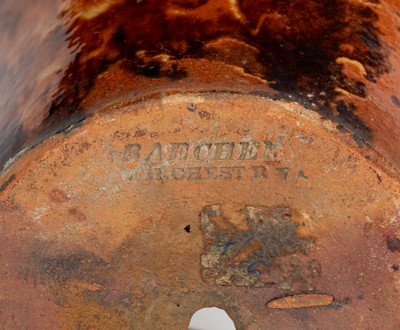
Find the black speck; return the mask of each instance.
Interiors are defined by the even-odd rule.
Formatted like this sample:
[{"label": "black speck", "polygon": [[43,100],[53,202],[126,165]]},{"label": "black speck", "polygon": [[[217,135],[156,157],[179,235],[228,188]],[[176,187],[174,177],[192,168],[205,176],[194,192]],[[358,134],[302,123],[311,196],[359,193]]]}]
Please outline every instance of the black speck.
[{"label": "black speck", "polygon": [[364,299],[364,295],[362,294],[361,293],[358,297],[359,300],[363,300]]},{"label": "black speck", "polygon": [[392,267],[392,268],[394,271],[398,271],[399,270],[399,266],[396,264],[395,263]]},{"label": "black speck", "polygon": [[183,229],[188,233],[190,233],[191,227],[192,226],[188,225]]},{"label": "black speck", "polygon": [[344,304],[349,304],[351,300],[349,299],[351,298],[344,298],[343,301]]},{"label": "black speck", "polygon": [[195,112],[197,110],[197,106],[192,103],[187,107],[188,111],[193,112]]}]

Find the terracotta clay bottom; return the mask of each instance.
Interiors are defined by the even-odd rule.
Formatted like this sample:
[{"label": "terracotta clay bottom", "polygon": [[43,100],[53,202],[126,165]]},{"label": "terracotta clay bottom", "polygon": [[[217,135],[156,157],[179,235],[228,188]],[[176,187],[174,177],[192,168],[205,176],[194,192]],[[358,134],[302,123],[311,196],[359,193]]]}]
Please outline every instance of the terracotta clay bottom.
[{"label": "terracotta clay bottom", "polygon": [[277,102],[263,97],[217,93],[213,94],[179,94],[151,99],[98,114],[84,122],[81,127],[54,136],[26,154],[1,177],[0,237],[0,320],[1,328],[122,329],[186,329],[193,314],[201,308],[215,306],[226,310],[238,329],[395,328],[400,322],[396,307],[400,304],[398,270],[400,245],[399,234],[399,177],[371,147],[359,148],[351,136],[328,121],[294,103]]}]

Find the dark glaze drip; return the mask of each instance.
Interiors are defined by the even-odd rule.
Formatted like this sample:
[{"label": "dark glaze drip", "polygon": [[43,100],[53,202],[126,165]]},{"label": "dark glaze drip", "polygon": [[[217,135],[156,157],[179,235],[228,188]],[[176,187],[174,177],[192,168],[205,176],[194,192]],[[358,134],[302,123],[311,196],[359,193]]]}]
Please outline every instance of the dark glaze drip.
[{"label": "dark glaze drip", "polygon": [[[157,55],[167,55],[174,60],[186,58],[204,58],[241,66],[246,72],[263,78],[270,82],[270,87],[278,92],[275,98],[296,101],[347,128],[359,139],[372,142],[372,132],[357,115],[355,104],[338,101],[337,87],[364,99],[368,93],[365,83],[346,76],[342,72],[342,65],[335,60],[340,57],[346,57],[359,62],[365,67],[365,79],[374,83],[379,76],[390,71],[388,60],[389,52],[380,39],[376,13],[368,6],[356,1],[344,0],[263,0],[259,1],[239,0],[234,8],[229,0],[173,0],[167,1],[149,0],[135,1],[127,0],[113,4],[104,12],[92,18],[85,18],[84,11],[91,7],[91,1],[75,2],[86,4],[82,8],[78,5],[62,13],[63,17],[69,19],[69,49],[78,49],[75,57],[66,70],[40,132],[54,132],[54,128],[67,121],[70,125],[76,113],[83,112],[81,104],[93,87],[98,76],[106,71],[113,64],[118,63],[123,70],[155,79],[166,77],[172,80],[185,78],[188,71],[175,63],[167,71]],[[243,51],[233,46],[227,50],[212,44],[222,38],[229,38],[257,50],[254,61],[242,61]],[[80,114],[76,120],[83,119]],[[368,3],[380,3],[376,0]]]}]

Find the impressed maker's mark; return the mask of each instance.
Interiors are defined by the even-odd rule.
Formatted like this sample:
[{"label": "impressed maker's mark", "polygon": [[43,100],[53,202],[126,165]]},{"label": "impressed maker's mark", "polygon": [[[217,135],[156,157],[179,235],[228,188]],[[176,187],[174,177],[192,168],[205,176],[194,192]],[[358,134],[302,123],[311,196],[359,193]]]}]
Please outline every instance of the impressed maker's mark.
[{"label": "impressed maker's mark", "polygon": [[[257,179],[264,179],[268,177],[268,164],[277,164],[282,160],[283,136],[278,136],[274,140],[266,141],[231,142],[205,142],[197,143],[181,142],[163,143],[159,142],[143,143],[129,143],[120,151],[112,150],[111,155],[112,160],[121,165],[124,178],[129,181],[133,180],[145,182],[154,181],[162,182],[170,180],[177,181],[195,181]],[[274,166],[275,170],[282,180],[286,180],[289,168]]]},{"label": "impressed maker's mark", "polygon": [[115,152],[114,157],[123,162],[134,162],[142,160],[149,162],[172,161],[181,161],[192,160],[204,163],[214,161],[229,161],[233,160],[246,161],[256,160],[273,161],[278,161],[281,159],[282,145],[282,137],[279,137],[273,141],[251,142],[207,142],[196,144],[190,144],[186,142],[163,144],[159,142],[155,142],[152,146],[150,150],[146,150],[142,144],[136,143],[126,144],[123,152]]}]

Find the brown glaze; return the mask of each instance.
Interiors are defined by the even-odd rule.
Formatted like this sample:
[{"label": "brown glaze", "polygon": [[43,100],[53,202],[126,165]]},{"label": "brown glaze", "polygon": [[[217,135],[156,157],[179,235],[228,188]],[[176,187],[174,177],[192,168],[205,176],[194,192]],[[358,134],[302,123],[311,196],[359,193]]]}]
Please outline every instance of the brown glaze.
[{"label": "brown glaze", "polygon": [[[314,1],[227,1],[112,1],[77,1],[48,4],[42,0],[31,5],[34,12],[41,13],[34,22],[28,10],[5,1],[0,10],[4,18],[0,24],[5,33],[1,42],[2,49],[8,49],[0,60],[2,64],[1,92],[3,96],[2,152],[0,156],[0,164],[4,163],[24,146],[84,119],[94,105],[115,103],[122,95],[141,97],[167,90],[227,90],[259,94],[299,103],[351,131],[362,147],[364,142],[375,143],[376,138],[369,118],[382,116],[380,109],[372,109],[364,114],[360,107],[364,107],[362,100],[371,100],[375,90],[388,87],[375,85],[382,76],[390,73],[393,66],[390,55],[396,52],[392,38],[394,28],[389,36],[382,28],[400,25],[398,16],[390,18],[396,8],[396,2],[336,0]],[[220,77],[218,70],[227,65],[234,66],[260,79],[251,81],[235,69],[229,69],[231,77]],[[387,95],[394,110],[397,95]],[[382,153],[390,153],[393,148],[384,147]],[[196,68],[196,61],[202,64],[203,68]],[[398,155],[391,155],[392,160],[398,160]],[[18,44],[11,43],[14,37]]]},{"label": "brown glaze", "polygon": [[355,104],[338,100],[338,88],[365,99],[368,92],[362,80],[344,75],[342,71],[343,65],[337,58],[350,58],[364,68],[364,77],[370,81],[375,81],[381,74],[390,72],[390,65],[387,60],[389,53],[388,47],[381,42],[377,25],[378,18],[372,7],[349,1],[280,1],[276,2],[226,1],[196,1],[192,3],[145,1],[134,4],[129,0],[111,6],[104,12],[88,19],[80,7],[75,8],[78,17],[70,23],[72,33],[70,47],[79,47],[80,51],[74,62],[70,64],[61,83],[61,89],[49,112],[49,120],[54,116],[64,116],[78,107],[91,89],[96,78],[111,65],[118,62],[122,70],[156,79],[164,77],[171,80],[184,79],[188,73],[186,68],[178,63],[166,68],[164,63],[182,58],[204,58],[241,67],[246,72],[266,79],[270,87],[279,92],[276,98],[298,101],[309,109],[313,107],[325,116],[335,120],[356,132],[359,137],[368,140],[372,137],[370,130],[357,115]]}]

